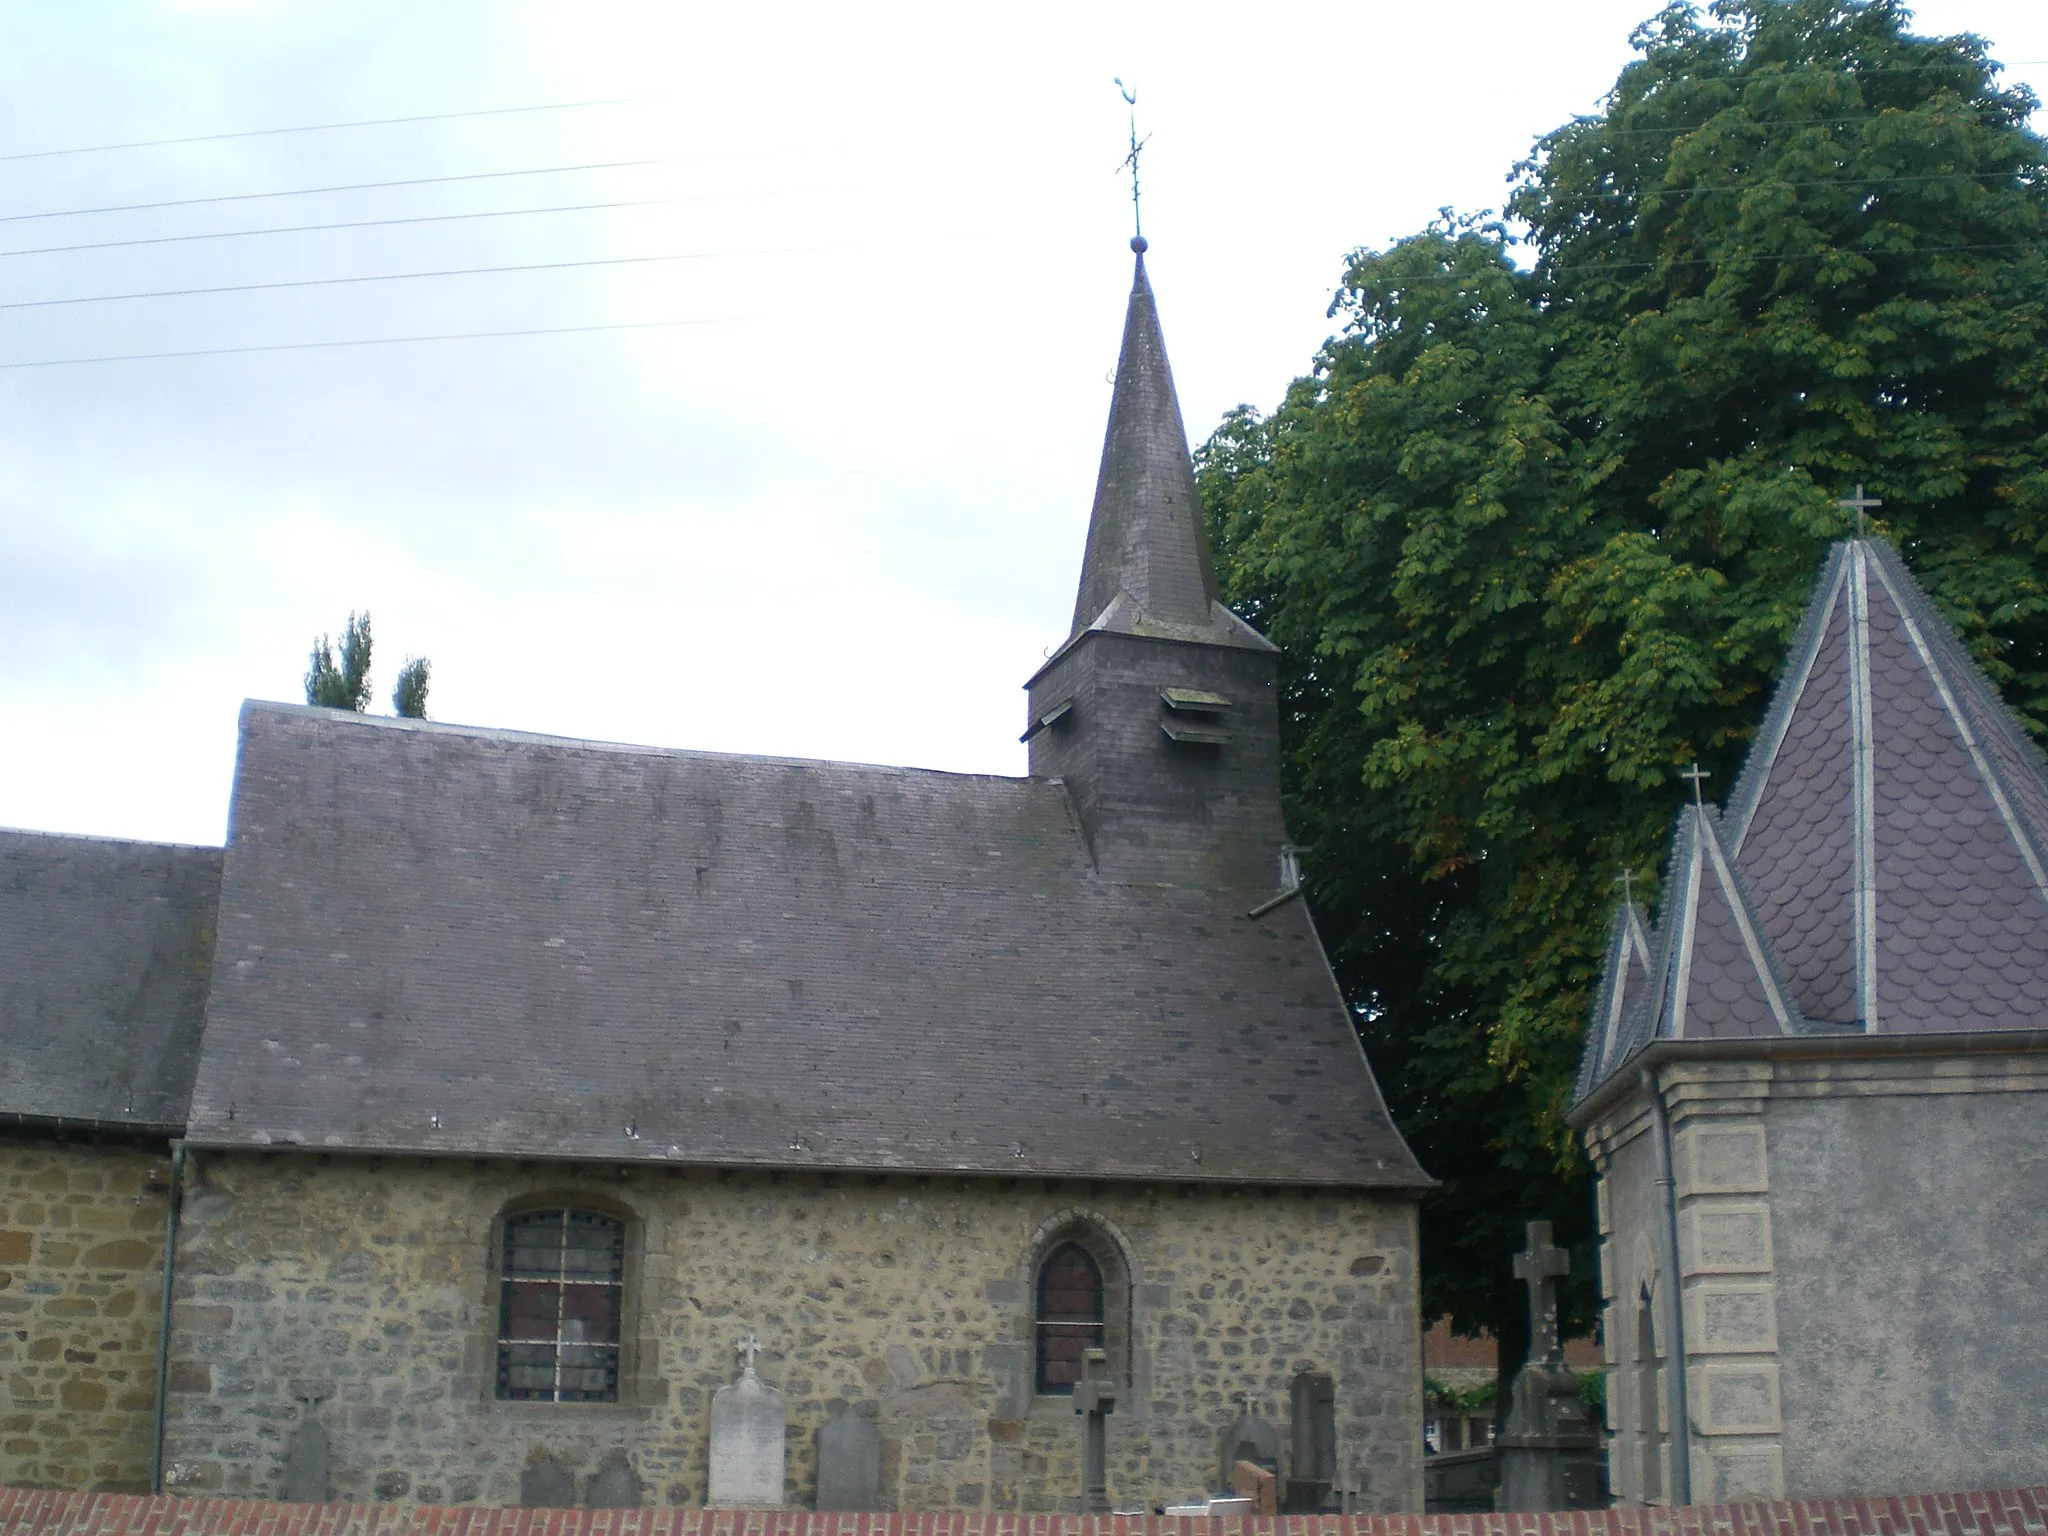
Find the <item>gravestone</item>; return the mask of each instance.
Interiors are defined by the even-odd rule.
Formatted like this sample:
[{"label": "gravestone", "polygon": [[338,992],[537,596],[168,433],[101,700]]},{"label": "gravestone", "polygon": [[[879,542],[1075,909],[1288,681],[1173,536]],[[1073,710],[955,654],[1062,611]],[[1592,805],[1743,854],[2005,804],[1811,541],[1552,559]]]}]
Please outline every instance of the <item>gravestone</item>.
[{"label": "gravestone", "polygon": [[782,1393],[758,1378],[753,1360],[761,1347],[751,1331],[737,1347],[745,1363],[740,1378],[713,1393],[710,1432],[710,1488],[707,1503],[712,1508],[781,1508],[783,1499],[786,1459],[786,1417]]},{"label": "gravestone", "polygon": [[283,1501],[293,1503],[326,1503],[332,1500],[330,1447],[325,1429],[309,1410],[290,1437],[285,1458]]},{"label": "gravestone", "polygon": [[602,1458],[587,1490],[585,1504],[591,1508],[641,1508],[647,1503],[643,1484],[633,1468],[627,1452],[622,1448],[614,1448]]},{"label": "gravestone", "polygon": [[1278,1514],[1277,1479],[1273,1472],[1252,1462],[1240,1461],[1232,1470],[1231,1486],[1236,1497],[1249,1501],[1253,1515],[1274,1515]]},{"label": "gravestone", "polygon": [[1304,1371],[1295,1376],[1291,1391],[1290,1460],[1282,1504],[1282,1513],[1321,1513],[1328,1507],[1336,1478],[1336,1441],[1333,1379],[1328,1375]]},{"label": "gravestone", "polygon": [[575,1506],[575,1480],[573,1471],[544,1451],[536,1456],[522,1470],[520,1485],[520,1505],[526,1507],[567,1508]]},{"label": "gravestone", "polygon": [[1279,1460],[1279,1440],[1275,1427],[1255,1412],[1250,1394],[1243,1397],[1243,1412],[1224,1432],[1218,1487],[1227,1488],[1233,1486],[1234,1469],[1239,1462],[1249,1462],[1277,1475]]},{"label": "gravestone", "polygon": [[1112,1508],[1107,1493],[1106,1465],[1107,1461],[1106,1419],[1114,1410],[1117,1393],[1105,1350],[1093,1347],[1085,1352],[1084,1379],[1074,1387],[1073,1410],[1082,1420],[1082,1514],[1109,1514]]},{"label": "gravestone", "polygon": [[881,1510],[881,1436],[875,1419],[852,1405],[844,1405],[817,1431],[818,1482],[815,1508],[819,1511],[875,1512]]},{"label": "gravestone", "polygon": [[1528,1286],[1530,1297],[1530,1350],[1528,1361],[1514,1379],[1504,1430],[1495,1443],[1499,1460],[1501,1509],[1509,1511],[1553,1511],[1586,1504],[1597,1491],[1598,1435],[1582,1398],[1577,1374],[1565,1366],[1559,1335],[1554,1281],[1569,1272],[1569,1256],[1551,1242],[1552,1226],[1547,1220],[1527,1223],[1527,1246],[1514,1260],[1514,1274]]}]

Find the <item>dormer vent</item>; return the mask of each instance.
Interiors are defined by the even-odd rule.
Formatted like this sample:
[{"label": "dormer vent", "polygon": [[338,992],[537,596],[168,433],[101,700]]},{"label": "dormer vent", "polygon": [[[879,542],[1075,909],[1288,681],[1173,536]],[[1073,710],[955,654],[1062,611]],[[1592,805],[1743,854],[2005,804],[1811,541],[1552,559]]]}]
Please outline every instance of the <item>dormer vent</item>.
[{"label": "dormer vent", "polygon": [[1042,731],[1057,725],[1067,718],[1072,711],[1074,700],[1070,695],[1040,711],[1033,717],[1025,732],[1020,737],[1018,741],[1028,743]]},{"label": "dormer vent", "polygon": [[1231,733],[1209,724],[1175,719],[1169,719],[1162,722],[1162,730],[1169,739],[1178,744],[1209,746],[1218,746],[1229,743],[1232,739]]},{"label": "dormer vent", "polygon": [[1161,691],[1162,700],[1168,710],[1192,715],[1217,716],[1229,710],[1233,702],[1224,695],[1200,690],[1184,688],[1166,688]]}]

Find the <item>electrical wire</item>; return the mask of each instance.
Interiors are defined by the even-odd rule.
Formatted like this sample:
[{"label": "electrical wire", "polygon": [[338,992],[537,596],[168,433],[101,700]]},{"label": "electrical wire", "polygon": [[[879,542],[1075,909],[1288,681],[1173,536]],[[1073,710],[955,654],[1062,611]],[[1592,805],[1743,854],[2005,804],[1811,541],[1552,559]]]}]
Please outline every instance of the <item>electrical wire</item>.
[{"label": "electrical wire", "polygon": [[778,250],[722,251],[597,258],[394,273],[350,275],[178,289],[64,297],[0,303],[0,312],[98,303],[295,289],[365,283],[474,276],[784,254],[805,248],[785,248]]},{"label": "electrical wire", "polygon": [[341,130],[597,108],[631,104],[649,98],[629,96],[569,102],[470,110],[229,132],[0,154],[0,163],[109,152]]},{"label": "electrical wire", "polygon": [[584,325],[300,342],[123,354],[110,354],[0,362],[0,370],[11,370],[204,357],[489,339],[531,337],[718,325],[742,322],[751,318],[745,315]]},{"label": "electrical wire", "polygon": [[140,203],[0,215],[0,224],[52,218],[155,210],[169,208],[369,190],[458,183],[500,179],[644,167],[700,160],[702,156],[672,156],[664,157],[415,178],[167,200]]},{"label": "electrical wire", "polygon": [[205,232],[8,250],[0,250],[0,259],[8,258],[273,235],[347,230],[661,206],[713,200],[709,198],[660,198],[486,211]]}]

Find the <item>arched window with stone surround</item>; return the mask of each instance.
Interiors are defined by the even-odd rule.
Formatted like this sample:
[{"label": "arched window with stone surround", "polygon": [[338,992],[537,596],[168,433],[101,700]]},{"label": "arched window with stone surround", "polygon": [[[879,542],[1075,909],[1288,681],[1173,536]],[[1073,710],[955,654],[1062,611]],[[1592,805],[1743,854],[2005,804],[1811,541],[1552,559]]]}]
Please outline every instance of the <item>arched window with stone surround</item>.
[{"label": "arched window with stone surround", "polygon": [[524,1211],[505,1217],[499,1271],[500,1306],[497,1345],[496,1394],[500,1399],[565,1402],[611,1402],[619,1398],[626,1223],[599,1212],[564,1207]]},{"label": "arched window with stone surround", "polygon": [[1041,1394],[1070,1394],[1084,1376],[1086,1350],[1106,1347],[1105,1287],[1102,1272],[1094,1257],[1080,1244],[1069,1240],[1053,1248],[1040,1265],[1036,1288],[1036,1391]]}]

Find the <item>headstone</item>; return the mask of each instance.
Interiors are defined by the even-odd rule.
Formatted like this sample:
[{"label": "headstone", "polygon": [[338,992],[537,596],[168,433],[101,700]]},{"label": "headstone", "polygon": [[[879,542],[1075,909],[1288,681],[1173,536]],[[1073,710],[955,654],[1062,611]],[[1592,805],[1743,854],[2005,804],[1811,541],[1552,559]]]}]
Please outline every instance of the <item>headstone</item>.
[{"label": "headstone", "polygon": [[1321,1513],[1328,1507],[1336,1478],[1336,1440],[1333,1378],[1320,1373],[1301,1372],[1292,1383],[1290,1428],[1291,1452],[1282,1510],[1291,1513]]},{"label": "headstone", "polygon": [[874,1512],[881,1510],[881,1435],[874,1417],[851,1405],[842,1406],[817,1432],[818,1476],[816,1510]]},{"label": "headstone", "polygon": [[623,1448],[614,1448],[602,1458],[587,1490],[585,1504],[591,1508],[641,1508],[647,1504],[644,1487],[633,1467],[629,1456]]},{"label": "headstone", "polygon": [[1559,1334],[1554,1281],[1569,1272],[1569,1255],[1552,1243],[1552,1225],[1545,1220],[1527,1223],[1527,1246],[1514,1260],[1514,1274],[1529,1287],[1531,1354],[1514,1380],[1504,1430],[1495,1443],[1499,1460],[1501,1508],[1508,1511],[1560,1511],[1586,1501],[1580,1495],[1590,1468],[1597,1477],[1598,1435],[1582,1398],[1577,1375],[1565,1366]]},{"label": "headstone", "polygon": [[325,1428],[309,1409],[290,1437],[285,1456],[283,1501],[293,1503],[326,1503],[332,1500],[330,1447]]},{"label": "headstone", "polygon": [[524,1507],[567,1508],[575,1506],[575,1480],[573,1471],[544,1451],[536,1456],[522,1470],[520,1485],[520,1504]]},{"label": "headstone", "polygon": [[707,1504],[714,1508],[782,1508],[786,1459],[786,1418],[782,1393],[758,1378],[753,1360],[761,1347],[751,1332],[737,1347],[745,1363],[740,1378],[713,1393],[710,1435],[710,1486]]},{"label": "headstone", "polygon": [[1279,1440],[1275,1427],[1255,1412],[1251,1398],[1248,1393],[1243,1399],[1243,1412],[1223,1434],[1220,1470],[1217,1487],[1232,1487],[1233,1470],[1239,1461],[1249,1462],[1277,1474],[1279,1463]]},{"label": "headstone", "polygon": [[1277,1479],[1273,1472],[1252,1462],[1240,1461],[1232,1470],[1231,1486],[1235,1495],[1251,1502],[1251,1512],[1256,1515],[1274,1515],[1278,1514]]},{"label": "headstone", "polygon": [[1085,1352],[1083,1380],[1075,1386],[1073,1397],[1074,1412],[1082,1419],[1082,1514],[1110,1513],[1112,1509],[1107,1493],[1107,1460],[1106,1419],[1114,1410],[1118,1391],[1104,1350],[1093,1347]]}]

